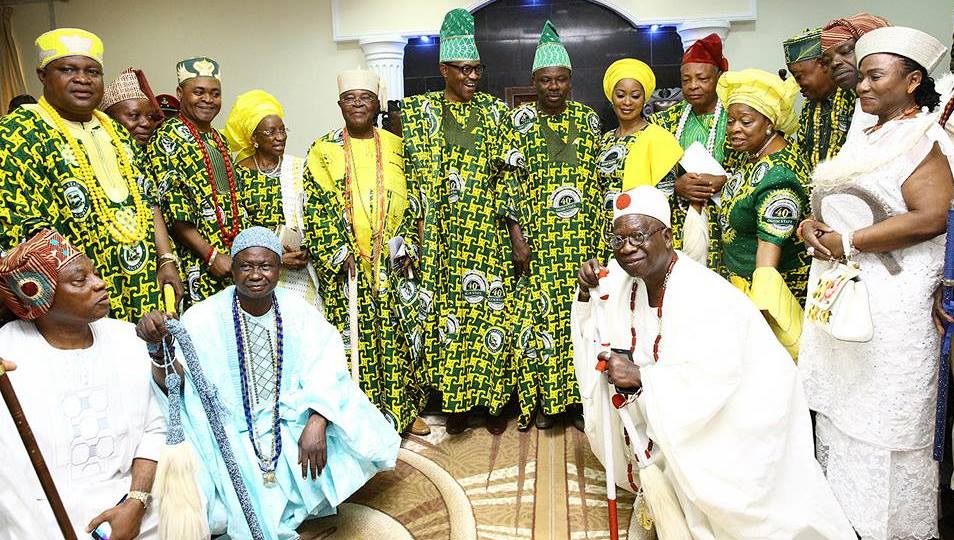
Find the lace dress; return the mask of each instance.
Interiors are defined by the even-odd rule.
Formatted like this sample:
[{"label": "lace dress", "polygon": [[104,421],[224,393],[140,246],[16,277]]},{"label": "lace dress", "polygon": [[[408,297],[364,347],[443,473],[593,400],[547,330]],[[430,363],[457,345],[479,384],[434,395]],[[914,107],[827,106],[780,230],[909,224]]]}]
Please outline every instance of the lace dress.
[{"label": "lace dress", "polygon": [[[931,297],[941,275],[945,239],[943,235],[913,246],[881,254],[861,253],[854,259],[861,265],[863,281],[867,284],[875,335],[869,343],[850,343],[834,339],[807,321],[802,332],[799,366],[811,410],[817,411],[816,454],[844,511],[863,539],[926,539],[938,536],[937,496],[938,468],[932,457],[939,346],[939,339],[931,319]],[[900,188],[937,142],[949,161],[954,154],[951,141],[937,123],[937,114],[920,114],[914,118],[888,122],[879,131],[851,138],[836,158],[819,166],[813,177],[812,209],[814,216],[844,235],[908,211]],[[814,260],[809,277],[809,296],[817,275],[830,263]]]}]

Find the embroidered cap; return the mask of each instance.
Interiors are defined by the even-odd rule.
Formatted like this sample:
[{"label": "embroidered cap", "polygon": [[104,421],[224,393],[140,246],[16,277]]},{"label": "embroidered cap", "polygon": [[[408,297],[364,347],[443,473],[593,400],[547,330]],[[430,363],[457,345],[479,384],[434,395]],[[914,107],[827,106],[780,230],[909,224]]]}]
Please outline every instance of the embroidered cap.
[{"label": "embroidered cap", "polygon": [[237,254],[246,249],[253,247],[260,247],[268,249],[281,258],[283,250],[279,239],[274,232],[264,227],[258,226],[253,226],[242,231],[237,235],[232,244],[231,249],[231,256],[234,258]]},{"label": "embroidered cap", "polygon": [[58,271],[82,254],[55,231],[43,229],[28,240],[20,244],[0,260],[0,297],[9,309],[20,319],[33,320],[47,313],[52,306],[57,284],[56,280]]}]

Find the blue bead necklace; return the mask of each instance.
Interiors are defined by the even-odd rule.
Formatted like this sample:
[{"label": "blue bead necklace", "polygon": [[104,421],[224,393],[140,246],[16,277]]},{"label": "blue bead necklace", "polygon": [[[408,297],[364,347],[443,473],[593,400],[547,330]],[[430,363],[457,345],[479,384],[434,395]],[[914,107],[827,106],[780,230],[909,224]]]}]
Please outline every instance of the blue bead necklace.
[{"label": "blue bead necklace", "polygon": [[249,355],[246,350],[248,339],[246,324],[241,311],[238,294],[233,293],[233,323],[237,343],[238,363],[240,374],[244,413],[250,439],[266,486],[273,486],[276,482],[275,472],[282,447],[280,431],[279,401],[281,386],[283,359],[283,328],[282,319],[276,296],[272,293],[272,304],[275,311],[276,339],[276,351],[273,357],[273,367],[276,372],[273,408],[273,442],[270,456],[266,457],[263,450],[259,449],[257,429],[252,417],[252,398],[249,373],[251,368]]}]

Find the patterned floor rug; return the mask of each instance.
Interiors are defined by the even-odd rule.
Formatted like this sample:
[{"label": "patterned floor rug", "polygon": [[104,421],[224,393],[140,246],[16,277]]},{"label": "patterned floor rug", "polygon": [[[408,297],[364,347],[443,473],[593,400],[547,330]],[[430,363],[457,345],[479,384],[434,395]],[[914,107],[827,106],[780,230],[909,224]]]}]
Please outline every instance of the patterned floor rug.
[{"label": "patterned floor rug", "polygon": [[[301,530],[303,540],[332,539],[417,540],[496,540],[609,539],[604,470],[590,450],[585,435],[574,428],[559,426],[543,431],[532,428],[526,432],[518,432],[512,423],[504,434],[496,437],[477,425],[460,435],[448,436],[443,426],[443,417],[427,417],[433,433],[426,437],[411,436],[405,440],[395,470],[378,475],[339,508],[338,515],[309,522]],[[626,539],[633,501],[632,494],[619,490],[620,539]]]}]

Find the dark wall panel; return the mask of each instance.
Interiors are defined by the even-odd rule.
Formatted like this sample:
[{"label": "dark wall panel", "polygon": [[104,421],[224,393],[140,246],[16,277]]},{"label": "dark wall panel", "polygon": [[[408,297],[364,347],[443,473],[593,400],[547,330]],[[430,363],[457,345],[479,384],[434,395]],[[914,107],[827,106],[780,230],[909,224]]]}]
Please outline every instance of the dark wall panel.
[{"label": "dark wall panel", "polygon": [[[474,12],[477,45],[487,69],[479,87],[504,100],[507,87],[529,86],[533,58],[540,30],[547,18],[554,23],[569,53],[573,67],[573,99],[587,104],[598,111],[607,129],[615,126],[615,119],[602,91],[602,75],[613,61],[626,57],[634,57],[649,63],[656,74],[658,87],[678,87],[682,48],[681,39],[673,27],[662,27],[654,31],[646,28],[634,28],[629,22],[605,7],[583,0],[498,0]],[[419,38],[411,39],[405,51],[405,94],[410,95],[444,88],[438,70],[439,38],[431,37],[426,43]]]}]

